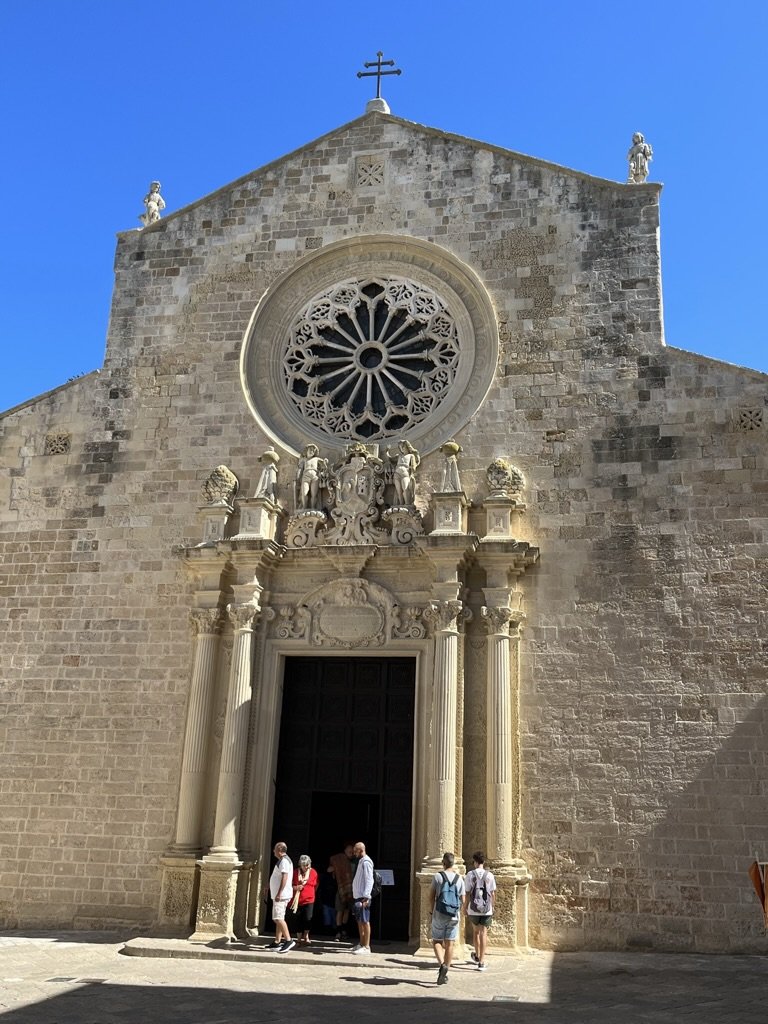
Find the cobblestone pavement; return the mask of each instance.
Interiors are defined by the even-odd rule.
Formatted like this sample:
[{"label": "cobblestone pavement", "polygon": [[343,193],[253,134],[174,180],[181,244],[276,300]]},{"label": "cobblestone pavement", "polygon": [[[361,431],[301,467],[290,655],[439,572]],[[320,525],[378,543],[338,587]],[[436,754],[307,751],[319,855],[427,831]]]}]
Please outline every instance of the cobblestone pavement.
[{"label": "cobblestone pavement", "polygon": [[337,949],[275,955],[260,949],[238,954],[242,959],[221,959],[222,950],[193,959],[178,956],[190,945],[135,939],[131,947],[152,955],[125,955],[124,936],[96,933],[20,933],[0,933],[0,1009],[3,1024],[160,1024],[338,1024],[345,1020],[360,1022],[467,1024],[474,1021],[519,1024],[630,1024],[635,1022],[717,1024],[764,1024],[768,1017],[768,957],[597,953],[538,953],[491,957],[488,970],[480,974],[468,960],[453,966],[448,984],[438,989],[436,963],[393,945],[362,959]]}]

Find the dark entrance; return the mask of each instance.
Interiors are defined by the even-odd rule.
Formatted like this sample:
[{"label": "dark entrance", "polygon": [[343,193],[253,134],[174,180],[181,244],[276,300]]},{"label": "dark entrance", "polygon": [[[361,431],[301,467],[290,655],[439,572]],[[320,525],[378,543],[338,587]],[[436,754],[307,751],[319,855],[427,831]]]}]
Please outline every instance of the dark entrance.
[{"label": "dark entrance", "polygon": [[[320,876],[326,871],[330,855],[340,851],[345,841],[363,841],[377,868],[393,870],[395,884],[384,889],[373,910],[373,936],[378,939],[406,940],[409,923],[415,661],[407,658],[287,658],[286,663],[276,786],[273,840],[285,840],[295,865],[301,853],[308,853]],[[314,929],[321,932],[321,911],[317,904]]]}]

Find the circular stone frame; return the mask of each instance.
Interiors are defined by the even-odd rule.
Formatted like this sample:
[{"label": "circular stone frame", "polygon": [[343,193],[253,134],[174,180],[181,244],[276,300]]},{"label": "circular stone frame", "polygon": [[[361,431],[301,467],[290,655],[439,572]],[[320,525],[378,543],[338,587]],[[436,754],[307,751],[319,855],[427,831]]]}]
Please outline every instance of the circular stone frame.
[{"label": "circular stone frame", "polygon": [[327,448],[342,448],[349,438],[322,430],[301,415],[286,388],[284,369],[285,346],[296,318],[314,296],[346,279],[389,276],[407,278],[434,291],[445,303],[457,325],[460,354],[455,378],[448,392],[424,420],[396,432],[382,440],[407,439],[424,454],[435,450],[469,421],[484,400],[492,384],[497,365],[499,346],[496,316],[490,297],[476,273],[450,252],[433,243],[406,236],[376,234],[341,240],[313,253],[283,275],[267,289],[252,314],[243,342],[240,364],[241,384],[251,413],[270,439],[296,456],[309,441]]}]

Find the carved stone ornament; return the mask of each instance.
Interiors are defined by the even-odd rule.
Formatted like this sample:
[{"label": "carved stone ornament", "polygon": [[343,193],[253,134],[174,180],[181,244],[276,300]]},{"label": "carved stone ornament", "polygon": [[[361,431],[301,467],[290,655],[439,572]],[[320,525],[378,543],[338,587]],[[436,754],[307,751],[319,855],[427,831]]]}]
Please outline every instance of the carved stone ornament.
[{"label": "carved stone ornament", "polygon": [[222,464],[215,468],[203,485],[202,490],[202,499],[204,505],[229,506],[236,495],[239,485],[238,477],[226,466]]},{"label": "carved stone ornament", "polygon": [[195,609],[190,612],[190,619],[193,631],[196,635],[201,634],[217,634],[220,630],[222,625],[221,608],[210,608],[208,609]]},{"label": "carved stone ornament", "polygon": [[424,609],[416,606],[403,608],[396,605],[392,610],[393,623],[392,628],[392,638],[397,639],[423,639],[427,633],[426,626],[422,620]]},{"label": "carved stone ornament", "polygon": [[347,279],[315,296],[303,309],[292,326],[283,361],[286,387],[301,416],[337,437],[364,441],[389,436],[395,431],[413,426],[428,416],[454,382],[459,358],[459,345],[455,317],[432,289],[402,277]]},{"label": "carved stone ornament", "polygon": [[481,609],[482,620],[486,630],[490,634],[509,634],[509,624],[513,614],[511,609],[507,607],[495,607],[483,606]]},{"label": "carved stone ornament", "polygon": [[[354,577],[346,577],[325,584],[305,597],[300,603],[306,610],[310,618],[309,640],[312,645],[337,647],[349,649],[382,646],[389,637],[402,637],[404,625],[401,611],[396,604],[392,594],[380,585]],[[407,627],[418,632],[415,619]]]},{"label": "carved stone ornament", "polygon": [[491,491],[491,496],[501,496],[505,497],[514,494],[519,494],[524,485],[524,479],[522,473],[509,463],[505,458],[495,458],[486,471],[487,480]]},{"label": "carved stone ornament", "polygon": [[278,620],[276,627],[277,636],[283,639],[300,639],[306,636],[310,615],[309,610],[301,606],[281,606],[277,608]]},{"label": "carved stone ornament", "polygon": [[416,538],[424,535],[421,512],[412,507],[400,507],[396,506],[383,511],[382,521],[389,524],[391,528],[390,537],[392,544],[404,546],[412,544]]},{"label": "carved stone ornament", "polygon": [[433,632],[449,630],[455,632],[458,628],[457,619],[463,608],[463,603],[457,599],[450,601],[431,601],[424,612],[423,616]]},{"label": "carved stone ornament", "polygon": [[334,466],[330,480],[334,506],[329,510],[334,524],[327,532],[326,541],[332,544],[360,544],[386,542],[386,535],[384,531],[374,526],[380,516],[385,480],[383,463],[378,457],[371,455],[362,443],[353,443],[347,446],[343,461]]},{"label": "carved stone ornament", "polygon": [[253,600],[239,605],[231,604],[227,604],[227,613],[230,620],[235,631],[249,630],[253,629],[254,619],[258,614],[260,610],[259,604]]},{"label": "carved stone ornament", "polygon": [[446,493],[457,493],[462,491],[459,474],[457,459],[458,454],[463,451],[462,446],[457,443],[454,439],[451,439],[439,448],[445,459],[441,487],[441,492]]},{"label": "carved stone ornament", "polygon": [[277,502],[277,489],[278,471],[277,467],[281,457],[273,448],[269,448],[258,459],[264,466],[257,485],[255,494],[255,498],[265,498],[273,502]]},{"label": "carved stone ornament", "polygon": [[286,528],[284,539],[286,546],[290,548],[305,548],[315,546],[319,541],[319,532],[325,529],[328,523],[328,518],[325,512],[317,510],[305,510],[297,513],[290,520]]}]

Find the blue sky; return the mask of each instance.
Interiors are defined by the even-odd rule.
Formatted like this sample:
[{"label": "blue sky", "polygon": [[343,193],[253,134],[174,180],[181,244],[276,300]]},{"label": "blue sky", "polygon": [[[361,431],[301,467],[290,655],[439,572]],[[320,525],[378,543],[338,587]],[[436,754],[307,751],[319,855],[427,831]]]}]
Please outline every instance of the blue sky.
[{"label": "blue sky", "polygon": [[642,130],[655,151],[650,180],[662,181],[662,249],[667,344],[767,371],[764,265],[767,222],[764,176],[768,161],[765,72],[768,16],[765,3],[672,0],[629,3],[551,0],[545,4],[423,2],[258,4],[252,0],[161,0],[143,5],[125,0],[6,0],[0,7],[0,108],[5,157],[0,163],[4,235],[0,271],[0,410],[10,407],[102,365],[108,319],[116,232],[136,227],[149,180],[161,179],[169,213],[361,114],[374,86],[355,74],[380,48],[404,70],[402,76],[385,80],[383,91],[395,115],[608,178],[626,180],[625,156],[633,131]]}]

